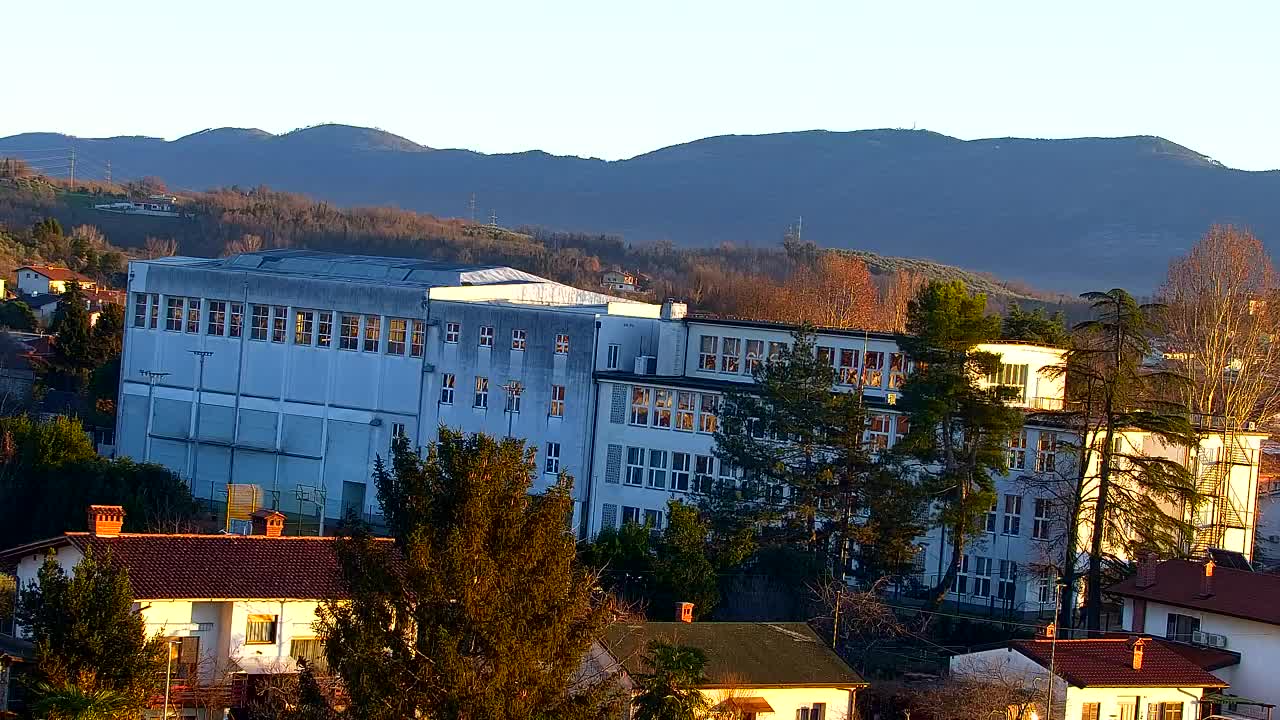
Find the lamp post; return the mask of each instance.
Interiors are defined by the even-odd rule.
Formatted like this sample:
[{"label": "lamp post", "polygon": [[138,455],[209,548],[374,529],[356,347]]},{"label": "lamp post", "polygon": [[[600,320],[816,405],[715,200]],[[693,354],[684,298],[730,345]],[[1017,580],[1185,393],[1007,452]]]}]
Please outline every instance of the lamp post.
[{"label": "lamp post", "polygon": [[149,395],[148,416],[145,428],[146,435],[145,439],[144,456],[144,461],[150,462],[150,454],[152,442],[152,434],[154,415],[154,390],[156,383],[171,373],[156,371],[144,370],[140,373],[147,377],[149,382]]},{"label": "lamp post", "polygon": [[507,436],[509,439],[512,435],[512,427],[513,415],[518,412],[518,405],[524,388],[522,383],[518,380],[512,380],[500,387],[506,392],[506,410],[508,422]]},{"label": "lamp post", "polygon": [[189,351],[198,358],[199,365],[195,396],[194,441],[191,480],[191,487],[194,492],[198,469],[200,430],[201,407],[203,379],[205,360],[212,355],[212,351],[198,350]]},{"label": "lamp post", "polygon": [[166,642],[167,658],[166,663],[166,678],[163,705],[163,713],[166,720],[169,716],[169,705],[173,654],[172,647],[180,644],[180,640],[176,639],[168,639]]}]

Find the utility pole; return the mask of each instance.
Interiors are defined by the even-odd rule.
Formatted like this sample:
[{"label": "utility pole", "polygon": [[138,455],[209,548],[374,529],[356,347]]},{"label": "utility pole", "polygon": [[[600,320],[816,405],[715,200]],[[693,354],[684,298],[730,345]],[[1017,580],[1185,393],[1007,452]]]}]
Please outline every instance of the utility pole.
[{"label": "utility pole", "polygon": [[180,641],[175,639],[166,640],[166,653],[167,657],[166,666],[166,677],[164,697],[163,712],[165,720],[168,720],[169,712],[169,702],[171,679],[173,645],[180,645]]},{"label": "utility pole", "polygon": [[74,147],[70,152],[70,181],[71,189],[74,190],[75,180],[75,165],[76,157]]},{"label": "utility pole", "polygon": [[193,435],[194,442],[191,481],[191,487],[194,492],[197,479],[200,439],[200,425],[203,376],[205,361],[214,352],[202,350],[189,351],[198,358],[199,364],[195,398],[194,430]]},{"label": "utility pole", "polygon": [[1052,714],[1054,683],[1054,664],[1056,652],[1056,644],[1058,633],[1057,621],[1060,608],[1061,590],[1061,578],[1055,574],[1054,581],[1055,608],[1054,619],[1049,626],[1051,637],[1051,648],[1049,668],[1049,674],[1047,680],[1047,688],[1046,715],[1047,720],[1052,720]]},{"label": "utility pole", "polygon": [[107,184],[111,184],[112,178],[111,161],[107,160],[105,165],[106,169],[105,180]]},{"label": "utility pole", "polygon": [[469,213],[471,222],[474,224],[476,219],[476,213],[477,205],[476,194],[472,191],[468,204]]},{"label": "utility pole", "polygon": [[155,371],[144,370],[140,372],[149,379],[149,395],[148,416],[146,426],[146,434],[144,446],[144,462],[149,462],[151,457],[152,435],[154,416],[154,391],[156,383],[165,377],[170,373]]},{"label": "utility pole", "polygon": [[498,217],[496,209],[492,209],[490,217],[490,227],[498,227]]}]

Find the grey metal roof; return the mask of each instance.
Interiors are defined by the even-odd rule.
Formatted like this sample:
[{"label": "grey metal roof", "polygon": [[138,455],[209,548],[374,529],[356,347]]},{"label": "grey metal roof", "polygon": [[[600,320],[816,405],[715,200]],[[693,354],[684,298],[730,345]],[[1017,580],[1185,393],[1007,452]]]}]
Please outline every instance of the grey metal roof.
[{"label": "grey metal roof", "polygon": [[285,249],[247,253],[224,258],[184,263],[189,267],[240,272],[256,272],[357,282],[415,285],[425,287],[514,283],[551,283],[546,279],[505,266],[467,264],[430,260],[331,253],[308,250]]}]

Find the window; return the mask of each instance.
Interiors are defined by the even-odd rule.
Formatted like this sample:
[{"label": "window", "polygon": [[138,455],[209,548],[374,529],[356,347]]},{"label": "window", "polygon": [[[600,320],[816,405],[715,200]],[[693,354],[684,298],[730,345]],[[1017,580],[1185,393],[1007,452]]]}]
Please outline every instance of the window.
[{"label": "window", "polygon": [[272,306],[271,310],[272,322],[272,331],[271,338],[272,342],[283,343],[286,341],[286,324],[287,308],[283,306]]},{"label": "window", "polygon": [[522,390],[522,388],[516,380],[512,379],[502,388],[506,394],[505,411],[514,414],[519,414],[521,410],[522,392],[516,390]]},{"label": "window", "polygon": [[230,302],[230,317],[228,329],[228,337],[238,338],[242,336],[243,328],[243,312],[244,308],[243,303]]},{"label": "window", "polygon": [[835,348],[828,346],[818,346],[816,350],[816,356],[819,364],[826,366],[835,366],[836,362],[836,352]]},{"label": "window", "polygon": [[1100,713],[1101,703],[1086,703],[1082,704],[1081,716],[1081,720],[1100,720]]},{"label": "window", "polygon": [[1200,619],[1191,616],[1174,613],[1169,613],[1167,617],[1166,638],[1174,641],[1190,643],[1194,632],[1200,631]]},{"label": "window", "polygon": [[607,350],[606,369],[610,370],[614,370],[618,369],[620,350],[620,344],[609,344]]},{"label": "window", "polygon": [[406,424],[399,422],[393,422],[391,425],[391,436],[393,440],[397,438],[407,438]]},{"label": "window", "polygon": [[662,525],[662,511],[645,509],[644,514],[644,525],[649,528],[654,529],[661,529]]},{"label": "window", "polygon": [[386,353],[394,355],[404,355],[406,349],[408,326],[408,321],[404,319],[393,318],[388,320],[388,339]]},{"label": "window", "polygon": [[721,340],[721,354],[720,371],[727,373],[738,373],[740,370],[740,362],[739,358],[741,349],[741,339],[726,337]]},{"label": "window", "polygon": [[990,510],[986,515],[985,521],[985,528],[987,533],[995,533],[996,529],[996,517],[998,509],[998,500],[993,500]]},{"label": "window", "polygon": [[701,394],[700,399],[699,422],[699,432],[708,433],[715,433],[718,423],[718,396],[710,394]]},{"label": "window", "polygon": [[906,360],[903,353],[890,353],[889,380],[889,388],[894,389],[901,388],[905,382],[906,372]]},{"label": "window", "polygon": [[715,336],[710,336],[702,335],[700,339],[699,369],[713,371],[717,370],[717,356],[718,338]]},{"label": "window", "polygon": [[868,446],[873,450],[882,450],[888,447],[891,430],[891,424],[892,416],[885,414],[873,414],[868,417],[867,440]]},{"label": "window", "polygon": [[1034,509],[1033,530],[1032,537],[1036,539],[1043,540],[1049,539],[1050,531],[1051,509],[1051,500],[1044,498],[1037,498],[1034,502]]},{"label": "window", "polygon": [[452,405],[454,401],[454,394],[456,382],[455,374],[450,373],[442,374],[440,399],[440,403],[446,405]]},{"label": "window", "polygon": [[993,374],[987,376],[986,380],[989,385],[1013,389],[1016,393],[1013,399],[1024,403],[1026,399],[1026,388],[1028,373],[1028,364],[1011,364],[1001,363],[999,369]]},{"label": "window", "polygon": [[183,322],[183,298],[168,297],[166,300],[167,304],[166,317],[166,330],[171,331],[181,331]]},{"label": "window", "polygon": [[411,357],[422,357],[424,353],[426,325],[423,321],[415,320],[412,323],[410,350]]},{"label": "window", "polygon": [[381,320],[380,316],[374,315],[366,315],[364,318],[364,335],[363,352],[378,352],[381,342]]},{"label": "window", "polygon": [[150,297],[149,329],[157,329],[158,325],[159,312],[160,308],[160,295],[152,293]]},{"label": "window", "polygon": [[1026,468],[1027,441],[1027,434],[1025,430],[1021,430],[1010,438],[1009,442],[1008,461],[1008,466],[1010,470],[1022,470]]},{"label": "window", "polygon": [[953,584],[952,591],[958,594],[963,595],[968,594],[970,566],[971,555],[962,555],[960,564]]},{"label": "window", "polygon": [[672,408],[674,391],[663,389],[657,389],[655,395],[653,422],[654,427],[665,428],[671,428],[672,412]]},{"label": "window", "polygon": [[990,597],[991,591],[992,559],[980,556],[975,556],[975,571],[973,579],[973,595],[980,597]]},{"label": "window", "polygon": [[135,293],[134,318],[133,327],[145,328],[147,319],[148,297],[146,293]]},{"label": "window", "polygon": [[641,512],[639,508],[635,507],[623,506],[623,514],[622,519],[623,525],[630,524],[639,524]]},{"label": "window", "polygon": [[248,615],[245,644],[272,644],[276,642],[277,616],[271,615]]},{"label": "window", "polygon": [[225,334],[226,307],[227,303],[224,301],[210,300],[208,306],[206,333],[210,335],[221,336]]},{"label": "window", "polygon": [[340,349],[349,350],[358,350],[359,325],[359,316],[350,314],[342,314],[340,317]]},{"label": "window", "polygon": [[645,452],[643,448],[631,447],[627,447],[627,464],[625,478],[625,484],[633,486],[642,486],[644,481],[644,458]]},{"label": "window", "polygon": [[695,455],[694,485],[693,488],[694,492],[703,493],[710,493],[713,487],[714,465],[714,457],[705,455]]},{"label": "window", "polygon": [[476,376],[475,381],[473,407],[480,408],[488,408],[488,394],[489,390],[487,377]]},{"label": "window", "polygon": [[269,307],[262,305],[253,305],[251,311],[251,339],[266,341],[268,336],[269,312]]},{"label": "window", "polygon": [[671,490],[686,492],[689,490],[690,471],[690,454],[681,452],[673,452],[672,457]]},{"label": "window", "polygon": [[863,370],[863,386],[870,387],[876,388],[881,386],[883,379],[883,373],[884,353],[880,351],[867,351],[865,354],[865,362]]},{"label": "window", "polygon": [[560,471],[560,444],[557,442],[548,442],[546,446],[546,454],[544,468],[545,474],[558,474]]},{"label": "window", "polygon": [[666,484],[667,474],[668,452],[664,450],[657,450],[651,449],[649,452],[649,460],[648,487],[656,489],[666,489]]},{"label": "window", "polygon": [[1122,699],[1117,702],[1119,711],[1118,716],[1114,716],[1116,720],[1137,720],[1136,710],[1137,704],[1137,698]]},{"label": "window", "polygon": [[840,384],[853,385],[857,383],[858,371],[858,351],[851,349],[841,349],[839,353],[839,361],[837,372],[837,380]]},{"label": "window", "polygon": [[1038,435],[1036,466],[1036,472],[1049,473],[1056,471],[1057,433],[1049,431],[1040,431]]},{"label": "window", "polygon": [[460,323],[456,322],[447,322],[445,331],[444,340],[445,343],[455,344],[459,342],[460,334]]},{"label": "window", "polygon": [[1166,703],[1149,703],[1148,708],[1148,720],[1182,720],[1183,714],[1183,703],[1179,702],[1173,703],[1164,702]]},{"label": "window", "polygon": [[631,403],[630,424],[635,425],[647,426],[649,421],[649,408],[652,398],[652,389],[633,385]]},{"label": "window", "polygon": [[774,342],[770,341],[768,345],[768,355],[767,359],[771,361],[779,358],[784,350],[789,347],[788,343],[782,342]]},{"label": "window", "polygon": [[1007,535],[1016,536],[1020,534],[1020,526],[1022,506],[1022,495],[1016,495],[1006,494],[1004,497],[1004,508],[1002,534]]},{"label": "window", "polygon": [[806,708],[802,707],[797,710],[797,720],[825,720],[825,703],[813,703],[811,707]]},{"label": "window", "polygon": [[492,348],[494,344],[494,340],[495,334],[493,326],[481,326],[480,328],[478,346],[483,347]]},{"label": "window", "polygon": [[199,649],[200,641],[200,636],[184,636],[182,637],[171,637],[166,644],[168,648],[168,660],[174,677],[180,679],[186,679],[194,676],[201,658]]},{"label": "window", "polygon": [[900,441],[908,435],[910,430],[909,425],[909,419],[907,415],[900,415],[896,417],[895,421],[894,444]]},{"label": "window", "polygon": [[1041,575],[1038,580],[1038,602],[1042,605],[1055,602],[1052,592],[1053,585],[1052,580],[1048,575]]},{"label": "window", "polygon": [[690,432],[694,431],[695,425],[696,401],[697,395],[691,392],[681,391],[677,393],[676,430]]},{"label": "window", "polygon": [[753,374],[763,363],[764,347],[764,341],[760,340],[746,340],[746,361],[744,371],[749,374]]},{"label": "window", "polygon": [[329,311],[318,312],[317,337],[316,346],[326,348],[331,347],[333,313]]},{"label": "window", "polygon": [[569,352],[569,338],[568,334],[557,334],[555,337],[554,353],[558,355],[567,355]]},{"label": "window", "polygon": [[551,397],[549,415],[552,417],[563,417],[565,408],[565,386],[552,384],[551,389]]},{"label": "window", "polygon": [[322,673],[327,670],[327,661],[322,642],[317,638],[291,638],[290,656],[296,660],[305,662],[309,668]]},{"label": "window", "polygon": [[199,333],[200,329],[201,309],[201,300],[197,298],[187,298],[187,310],[186,333]]},{"label": "window", "polygon": [[1014,601],[1015,597],[1017,574],[1017,562],[1009,560],[1000,560],[999,565],[999,580],[997,590],[997,598],[1006,602],[1010,602]]},{"label": "window", "polygon": [[527,344],[527,331],[524,329],[513,329],[512,334],[511,349],[514,351],[525,351]]},{"label": "window", "polygon": [[295,332],[294,345],[311,346],[314,333],[314,312],[309,310],[299,310],[295,312]]}]

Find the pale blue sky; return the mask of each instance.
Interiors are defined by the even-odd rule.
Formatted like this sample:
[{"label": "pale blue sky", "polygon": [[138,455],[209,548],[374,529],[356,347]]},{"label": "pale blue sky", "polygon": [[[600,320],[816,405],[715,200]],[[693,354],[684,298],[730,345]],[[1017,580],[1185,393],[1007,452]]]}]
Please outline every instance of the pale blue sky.
[{"label": "pale blue sky", "polygon": [[1280,169],[1280,58],[1276,44],[1280,5],[1272,0],[1058,0],[932,0],[863,2],[573,1],[329,2],[1,0],[4,54],[0,136],[41,129],[87,136],[142,134],[174,138],[206,127],[245,126],[280,132],[325,121],[376,126],[431,146],[498,152],[541,149],[558,154],[619,158],[710,135],[812,129],[844,130],[919,126],[962,138],[1161,135],[1240,169]]}]

